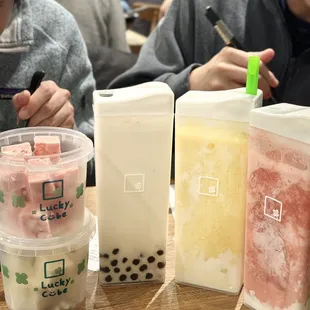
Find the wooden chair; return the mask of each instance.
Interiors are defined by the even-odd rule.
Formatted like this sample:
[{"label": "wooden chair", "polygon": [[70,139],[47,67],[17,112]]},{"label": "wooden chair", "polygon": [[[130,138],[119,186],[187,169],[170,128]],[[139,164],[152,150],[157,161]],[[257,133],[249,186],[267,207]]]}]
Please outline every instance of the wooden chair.
[{"label": "wooden chair", "polygon": [[160,5],[152,4],[141,2],[134,2],[132,6],[133,10],[129,15],[125,16],[126,21],[127,25],[127,30],[126,34],[128,43],[131,49],[132,53],[139,54],[141,48],[147,39],[148,38],[144,36],[131,30],[130,29],[131,24],[138,18],[145,21],[149,22],[150,24],[149,34],[155,29],[159,21]]},{"label": "wooden chair", "polygon": [[134,10],[138,10],[139,14],[139,18],[148,22],[150,22],[150,33],[155,29],[159,21],[160,5],[141,2],[134,2],[132,6]]}]

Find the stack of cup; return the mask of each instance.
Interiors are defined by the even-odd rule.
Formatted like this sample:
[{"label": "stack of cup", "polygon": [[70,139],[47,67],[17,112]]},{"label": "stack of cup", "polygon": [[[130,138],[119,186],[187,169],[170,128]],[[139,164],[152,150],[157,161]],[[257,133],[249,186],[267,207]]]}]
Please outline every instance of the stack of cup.
[{"label": "stack of cup", "polygon": [[83,301],[86,295],[86,287],[88,252],[88,244],[95,231],[95,221],[93,216],[85,207],[84,201],[87,163],[93,156],[93,143],[86,136],[73,130],[44,127],[18,129],[0,133],[0,249],[2,274],[5,296],[9,308],[13,310],[74,309]]}]

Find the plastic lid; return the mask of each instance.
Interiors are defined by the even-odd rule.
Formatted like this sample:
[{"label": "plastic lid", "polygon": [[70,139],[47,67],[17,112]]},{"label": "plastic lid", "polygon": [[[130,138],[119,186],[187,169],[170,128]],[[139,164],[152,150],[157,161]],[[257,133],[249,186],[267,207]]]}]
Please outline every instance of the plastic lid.
[{"label": "plastic lid", "polygon": [[[22,166],[29,166],[29,170],[33,169],[28,164],[29,159],[37,159],[38,157],[41,159],[48,158],[52,159],[57,158],[62,160],[57,160],[58,164],[48,167],[44,166],[44,170],[54,169],[75,161],[79,166],[85,164],[92,158],[94,153],[93,142],[82,133],[71,129],[48,127],[26,127],[28,128],[14,129],[0,133],[0,148],[3,146],[11,145],[28,142],[33,145],[35,137],[44,136],[58,136],[60,140],[62,153],[60,154],[33,156],[28,156],[22,157],[18,155],[8,155],[0,152],[0,164]],[[42,169],[38,166],[38,170]]]},{"label": "plastic lid", "polygon": [[83,225],[80,232],[69,235],[64,236],[44,239],[32,239],[16,237],[10,235],[1,230],[0,231],[0,250],[6,253],[20,256],[33,257],[38,257],[61,254],[65,254],[79,249],[84,246],[88,244],[90,240],[94,235],[96,230],[96,222],[95,218],[91,212],[86,208],[85,213],[84,227]]},{"label": "plastic lid", "polygon": [[247,80],[246,85],[246,93],[252,95],[257,95],[258,87],[258,82],[260,66],[260,57],[258,56],[250,56],[248,60]]},{"label": "plastic lid", "polygon": [[310,129],[310,108],[308,107],[294,105],[285,103],[278,104],[264,107],[252,111],[250,118],[250,126],[260,129],[285,137],[298,141],[305,143],[310,144],[310,137],[309,133]]},{"label": "plastic lid", "polygon": [[96,91],[93,94],[93,107],[95,116],[131,115],[173,115],[174,111],[174,95],[172,91],[166,83],[158,82],[150,82],[134,86],[120,89]]},{"label": "plastic lid", "polygon": [[177,100],[176,109],[176,115],[181,116],[196,117],[201,118],[243,122],[249,122],[250,113],[252,109],[262,106],[263,98],[262,91],[258,89],[258,93],[256,96],[250,95],[245,93],[245,88],[220,91],[190,91]]}]

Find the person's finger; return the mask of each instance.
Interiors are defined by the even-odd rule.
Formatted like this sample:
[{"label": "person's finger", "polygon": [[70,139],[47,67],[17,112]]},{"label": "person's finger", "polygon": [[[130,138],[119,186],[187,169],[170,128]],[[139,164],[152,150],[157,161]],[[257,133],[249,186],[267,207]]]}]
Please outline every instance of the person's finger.
[{"label": "person's finger", "polygon": [[19,115],[20,119],[29,119],[47,102],[48,102],[59,88],[56,84],[55,82],[51,81],[43,81],[40,86],[30,98],[29,103],[26,107],[24,107],[20,110]]},{"label": "person's finger", "polygon": [[59,89],[52,97],[49,101],[44,104],[30,119],[30,124],[33,126],[37,126],[43,122],[43,121],[52,117],[69,101],[70,97],[71,96],[69,91],[64,89]]},{"label": "person's finger", "polygon": [[73,115],[71,116],[66,118],[62,124],[61,123],[59,127],[65,128],[72,129],[74,128],[75,120]]},{"label": "person's finger", "polygon": [[238,66],[231,63],[228,63],[224,62],[220,64],[219,63],[217,70],[219,71],[218,74],[219,75],[223,76],[225,80],[227,80],[235,82],[243,86],[244,87],[246,83],[247,77],[247,69]]},{"label": "person's finger", "polygon": [[13,97],[12,101],[14,108],[18,114],[21,108],[27,105],[29,101],[31,96],[29,91],[27,90],[26,90],[22,92],[17,94]]},{"label": "person's finger", "polygon": [[275,56],[275,52],[271,49],[268,49],[258,53],[253,53],[259,56],[261,61],[260,68],[260,74],[265,77],[271,87],[277,87],[279,83],[275,76],[266,66],[274,57]]},{"label": "person's finger", "polygon": [[[239,85],[240,87],[244,87],[246,86],[247,74],[247,69],[228,63],[223,63],[218,65],[218,69],[221,74],[221,75],[225,77],[223,81],[220,83],[224,84],[228,84],[232,88],[237,88],[234,86]],[[264,76],[260,74],[259,77],[259,81],[258,88],[262,90],[264,95],[264,98],[267,99],[271,96],[271,90],[269,85],[268,82]],[[221,87],[217,87],[217,89],[224,89],[224,85]]]},{"label": "person's finger", "polygon": [[272,49],[268,49],[264,51],[260,52],[257,52],[249,53],[236,49],[228,47],[227,47],[223,49],[223,54],[226,61],[227,62],[231,62],[236,65],[240,67],[247,68],[249,55],[256,55],[260,57],[261,61],[260,70],[260,74],[263,75],[268,82],[271,87],[277,87],[279,83],[279,82],[274,75],[265,65],[266,64],[270,62],[273,58],[275,54],[273,50]]},{"label": "person's finger", "polygon": [[272,60],[275,56],[275,52],[274,50],[269,48],[269,49],[264,50],[260,52],[256,52],[252,54],[257,55],[259,56],[261,61],[266,65],[272,61]]},{"label": "person's finger", "polygon": [[53,115],[43,120],[39,123],[35,125],[31,124],[31,120],[30,118],[29,126],[47,126],[58,127],[62,126],[60,125],[67,122],[65,121],[68,119],[74,118],[74,109],[70,102],[67,102],[66,104],[62,106],[60,110],[59,110]]}]

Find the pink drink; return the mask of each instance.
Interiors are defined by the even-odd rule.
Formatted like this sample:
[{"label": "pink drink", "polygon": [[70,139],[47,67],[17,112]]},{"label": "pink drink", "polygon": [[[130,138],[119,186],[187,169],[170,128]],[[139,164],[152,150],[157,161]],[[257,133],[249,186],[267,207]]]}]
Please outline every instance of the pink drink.
[{"label": "pink drink", "polygon": [[309,108],[281,104],[276,106],[263,108],[252,112],[251,127],[250,131],[248,177],[246,236],[245,267],[245,302],[249,307],[259,310],[299,310],[310,309],[309,301],[310,237],[310,150],[309,138],[310,118]]}]

